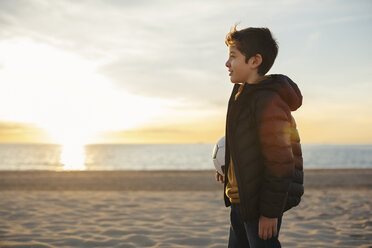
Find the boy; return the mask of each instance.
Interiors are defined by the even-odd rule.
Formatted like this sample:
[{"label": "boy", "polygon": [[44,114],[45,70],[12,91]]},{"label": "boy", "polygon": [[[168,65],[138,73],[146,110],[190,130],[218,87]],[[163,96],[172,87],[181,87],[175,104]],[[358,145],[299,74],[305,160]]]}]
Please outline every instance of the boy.
[{"label": "boy", "polygon": [[296,84],[286,76],[278,74],[270,75],[265,75],[272,66],[278,52],[278,47],[268,28],[248,28],[237,31],[236,26],[227,34],[225,42],[229,49],[229,57],[226,63],[228,69],[231,82],[235,84],[229,101],[226,120],[225,178],[216,171],[216,179],[224,184],[224,197],[226,207],[231,206],[229,244],[230,248],[241,247],[281,247],[278,237],[283,212],[299,204],[303,191],[303,176],[302,155],[299,137],[294,119],[290,113],[300,107],[302,103],[302,95]]}]

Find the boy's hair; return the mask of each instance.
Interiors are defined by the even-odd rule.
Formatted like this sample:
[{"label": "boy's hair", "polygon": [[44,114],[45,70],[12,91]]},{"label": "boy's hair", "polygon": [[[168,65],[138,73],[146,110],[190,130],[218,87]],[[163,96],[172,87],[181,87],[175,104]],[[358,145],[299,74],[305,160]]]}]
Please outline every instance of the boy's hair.
[{"label": "boy's hair", "polygon": [[226,36],[225,43],[228,46],[236,46],[239,51],[246,57],[245,62],[247,63],[249,59],[259,53],[262,57],[262,62],[258,69],[258,74],[262,76],[268,72],[272,66],[278,53],[278,46],[269,29],[267,28],[255,28],[251,27],[240,30],[237,30],[237,25],[236,24]]}]

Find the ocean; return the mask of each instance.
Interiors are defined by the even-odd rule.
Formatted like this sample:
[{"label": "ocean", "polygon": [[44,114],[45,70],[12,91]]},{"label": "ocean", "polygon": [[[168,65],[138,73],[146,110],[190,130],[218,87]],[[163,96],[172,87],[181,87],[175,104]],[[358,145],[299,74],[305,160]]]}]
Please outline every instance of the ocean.
[{"label": "ocean", "polygon": [[[87,145],[83,147],[65,147],[60,145],[50,144],[14,144],[0,143],[0,170],[115,170],[213,170],[212,153],[214,144],[143,144],[139,145],[135,144],[101,144]],[[303,144],[304,169],[372,168],[372,145],[325,145]]]}]

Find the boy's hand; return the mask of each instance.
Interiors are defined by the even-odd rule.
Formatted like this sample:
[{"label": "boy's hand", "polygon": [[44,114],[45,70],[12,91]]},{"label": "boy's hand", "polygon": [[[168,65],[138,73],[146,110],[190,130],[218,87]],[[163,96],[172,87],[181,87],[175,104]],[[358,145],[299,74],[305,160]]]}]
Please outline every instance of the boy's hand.
[{"label": "boy's hand", "polygon": [[216,172],[216,181],[222,182],[220,183],[223,184],[224,182],[224,176],[222,175],[217,171]]},{"label": "boy's hand", "polygon": [[259,226],[258,224],[259,232],[259,238],[266,240],[271,238],[277,236],[277,223],[278,219],[276,218],[269,218],[264,216],[260,216],[259,221]]}]

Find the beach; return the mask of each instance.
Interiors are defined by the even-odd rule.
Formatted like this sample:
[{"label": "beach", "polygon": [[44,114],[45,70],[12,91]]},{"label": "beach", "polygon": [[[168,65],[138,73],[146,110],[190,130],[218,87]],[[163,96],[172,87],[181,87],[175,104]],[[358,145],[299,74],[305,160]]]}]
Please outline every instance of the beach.
[{"label": "beach", "polygon": [[[227,247],[229,224],[229,208],[224,207],[222,185],[216,182],[214,171],[67,171],[60,172],[47,171],[0,171],[0,247],[211,247]],[[305,194],[299,206],[285,213],[280,233],[280,240],[283,247],[372,247],[372,169],[344,169],[340,170],[305,170]]]}]

